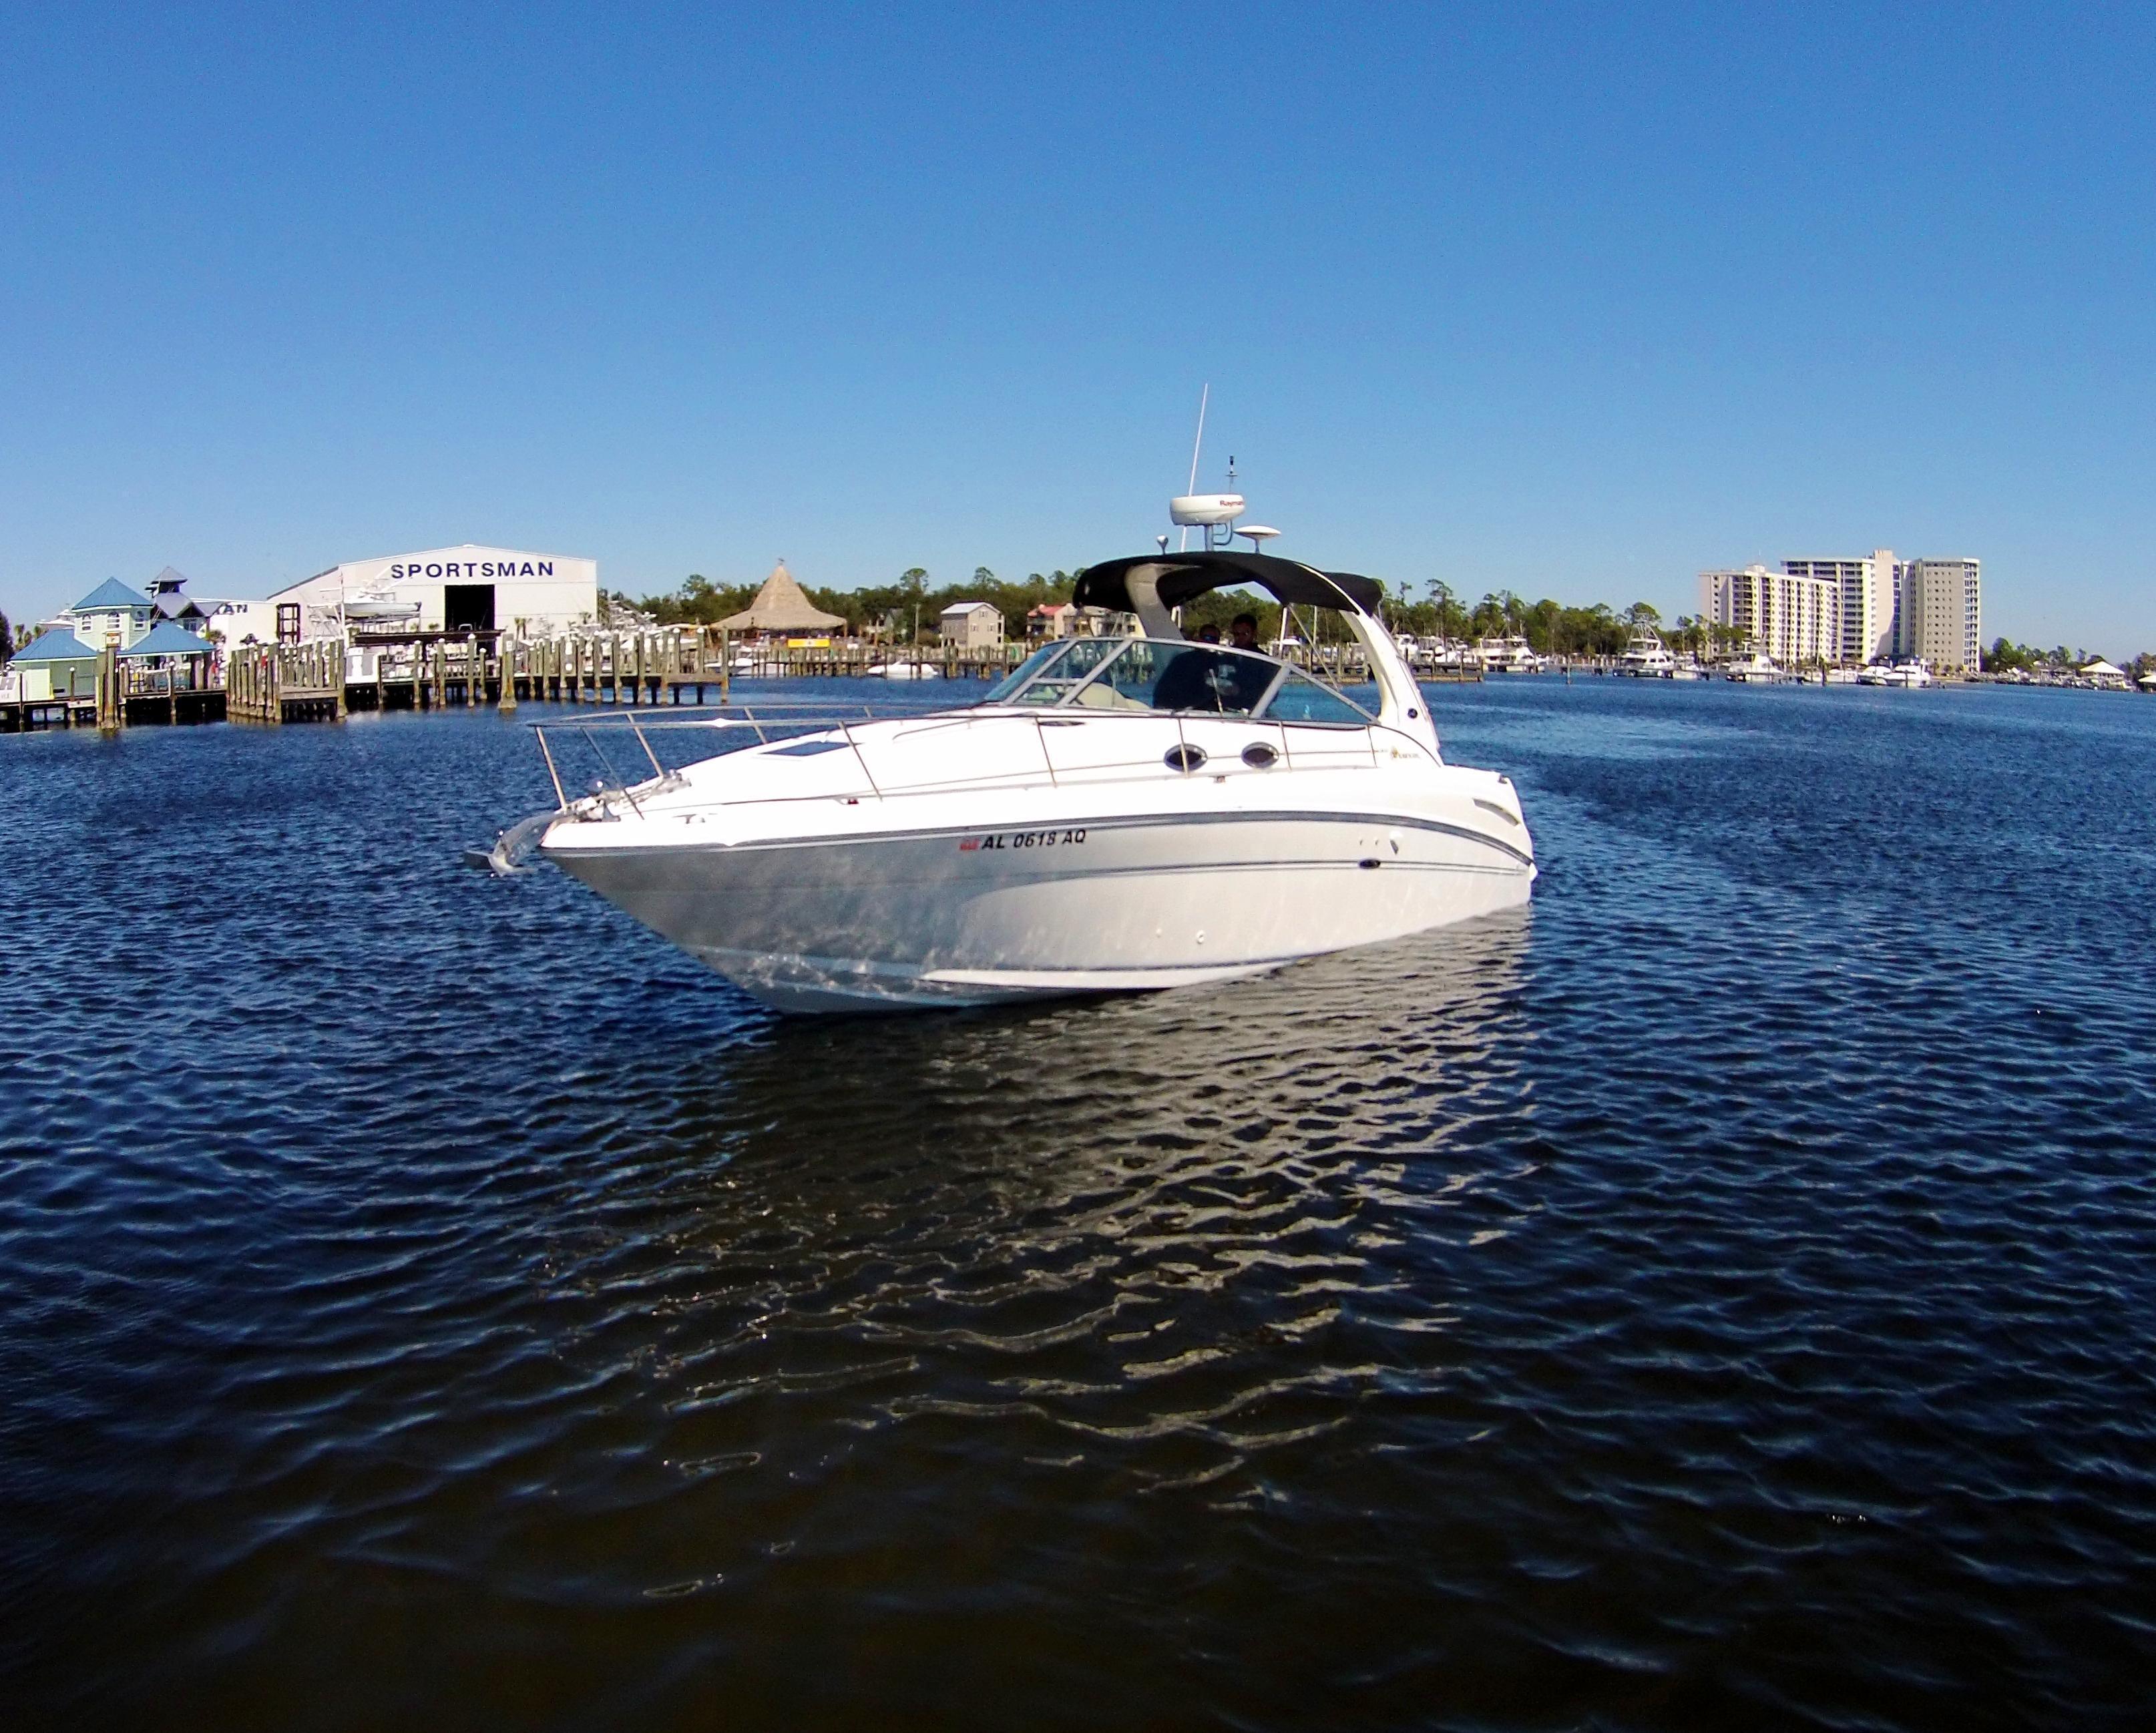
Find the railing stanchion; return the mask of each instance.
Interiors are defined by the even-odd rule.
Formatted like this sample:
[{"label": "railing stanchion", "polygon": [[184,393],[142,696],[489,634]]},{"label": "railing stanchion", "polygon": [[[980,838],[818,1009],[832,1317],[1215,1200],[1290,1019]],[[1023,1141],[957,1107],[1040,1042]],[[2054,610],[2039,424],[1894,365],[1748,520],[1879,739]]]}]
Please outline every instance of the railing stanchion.
[{"label": "railing stanchion", "polygon": [[841,720],[839,726],[874,796],[880,802],[884,797],[850,730],[850,725]]},{"label": "railing stanchion", "polygon": [[557,767],[546,737],[546,731],[542,726],[535,730],[550,778],[557,795],[558,810],[567,810],[567,803]]}]

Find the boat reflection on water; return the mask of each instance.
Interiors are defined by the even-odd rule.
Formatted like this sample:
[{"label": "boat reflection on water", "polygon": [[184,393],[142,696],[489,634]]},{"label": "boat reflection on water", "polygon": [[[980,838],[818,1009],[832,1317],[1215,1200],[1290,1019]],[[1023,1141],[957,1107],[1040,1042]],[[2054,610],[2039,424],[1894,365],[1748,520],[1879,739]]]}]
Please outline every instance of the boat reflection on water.
[{"label": "boat reflection on water", "polygon": [[733,1162],[756,1165],[760,1187],[791,1166],[814,1171],[820,1187],[855,1169],[885,1170],[916,1153],[939,1168],[957,1162],[1003,1169],[1027,1182],[1096,1154],[1123,1159],[1135,1148],[1232,1146],[1242,1161],[1255,1151],[1306,1155],[1316,1134],[1326,1148],[1399,1145],[1404,1132],[1442,1142],[1448,1071],[1472,1098],[1500,1090],[1514,1074],[1498,1052],[1528,1038],[1527,1023],[1512,1012],[1532,916],[1524,906],[1362,951],[1310,960],[1270,977],[1169,993],[985,1009],[929,1018],[773,1022],[760,1042],[728,1054],[721,1098],[708,1104]]},{"label": "boat reflection on water", "polygon": [[[1525,908],[1219,988],[901,1019],[774,1020],[755,1045],[641,1085],[675,1146],[576,1179],[552,1228],[550,1310],[575,1379],[608,1391],[608,1414],[572,1420],[559,1448],[630,1429],[649,1464],[608,1498],[676,1500],[680,1520],[608,1533],[611,1592],[644,1594],[716,1581],[752,1599],[872,1578],[901,1600],[938,1577],[932,1541],[957,1515],[939,1498],[911,1514],[888,1507],[879,1489],[961,1474],[1056,1520],[1127,1526],[1131,1495],[1187,1489],[1186,1519],[1265,1495],[1265,1475],[1301,1478],[1313,1497],[1359,1497],[1297,1443],[1350,1424],[1367,1402],[1435,1387],[1459,1369],[1450,1328],[1541,1182],[1523,1121],[1532,1108],[1521,983],[1532,914]],[[820,1558],[776,1573],[766,1546],[794,1546],[807,1510]],[[1206,1543],[1158,1533],[1147,1569],[1178,1569]],[[745,1464],[706,1490],[680,1486],[677,1464]]]},{"label": "boat reflection on water", "polygon": [[[711,1402],[735,1385],[804,1372],[834,1380],[817,1403],[898,1350],[948,1344],[954,1331],[996,1351],[961,1381],[1074,1377],[1096,1391],[1122,1382],[1132,1360],[1148,1365],[1177,1313],[1163,1297],[1269,1268],[1224,1318],[1182,1320],[1201,1352],[1218,1333],[1283,1327],[1313,1310],[1293,1296],[1316,1274],[1379,1307],[1409,1261],[1429,1256],[1427,1211],[1459,1209],[1460,1242],[1491,1225],[1460,1207],[1487,1177],[1518,1174],[1532,1091],[1523,1059],[1531,1033],[1519,991],[1532,914],[1525,907],[1222,987],[899,1019],[773,1020],[753,1044],[729,1049],[716,1078],[709,1055],[639,1090],[674,1147],[607,1180],[587,1174],[562,1214],[555,1267],[595,1300],[692,1280],[698,1296],[663,1318],[654,1364],[695,1365],[694,1388],[655,1391],[665,1402]],[[940,1400],[955,1367],[933,1378],[902,1377],[875,1399]],[[1142,1352],[1116,1341],[1132,1307],[1148,1311]],[[751,1290],[760,1326],[752,1343],[734,1336]],[[1056,1343],[1037,1366],[1027,1346],[1044,1330]]]}]

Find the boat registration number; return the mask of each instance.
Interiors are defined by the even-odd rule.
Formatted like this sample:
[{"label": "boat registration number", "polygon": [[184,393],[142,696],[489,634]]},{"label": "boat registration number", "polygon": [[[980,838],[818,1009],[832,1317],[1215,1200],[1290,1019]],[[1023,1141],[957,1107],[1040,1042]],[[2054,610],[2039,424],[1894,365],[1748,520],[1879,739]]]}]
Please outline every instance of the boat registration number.
[{"label": "boat registration number", "polygon": [[962,838],[959,843],[960,852],[994,851],[1083,844],[1086,840],[1086,829],[1081,828],[1013,832]]}]

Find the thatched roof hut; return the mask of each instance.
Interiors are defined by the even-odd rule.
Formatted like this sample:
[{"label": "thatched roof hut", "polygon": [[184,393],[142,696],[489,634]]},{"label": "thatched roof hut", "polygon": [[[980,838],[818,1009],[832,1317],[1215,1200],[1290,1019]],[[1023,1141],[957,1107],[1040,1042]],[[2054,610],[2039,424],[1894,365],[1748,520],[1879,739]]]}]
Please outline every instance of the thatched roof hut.
[{"label": "thatched roof hut", "polygon": [[823,631],[847,623],[843,617],[816,609],[782,560],[767,579],[749,608],[718,623],[726,630],[772,633]]}]

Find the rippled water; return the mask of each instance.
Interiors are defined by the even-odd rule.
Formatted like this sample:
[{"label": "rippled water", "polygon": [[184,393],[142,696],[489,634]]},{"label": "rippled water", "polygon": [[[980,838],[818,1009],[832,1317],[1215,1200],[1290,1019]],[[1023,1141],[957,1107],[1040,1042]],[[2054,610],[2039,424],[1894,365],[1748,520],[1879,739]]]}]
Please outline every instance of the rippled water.
[{"label": "rippled water", "polygon": [[459,868],[457,850],[545,799],[526,731],[490,715],[0,741],[8,969],[0,1028],[0,1695],[15,1725],[1676,1726],[2144,1726],[2156,1664],[2156,703],[2098,695],[1756,691],[1539,680],[1433,694],[1451,755],[1518,777],[1544,864],[1532,907],[1512,917],[1210,991],[1011,1012],[782,1023],[552,872],[502,883]]}]

